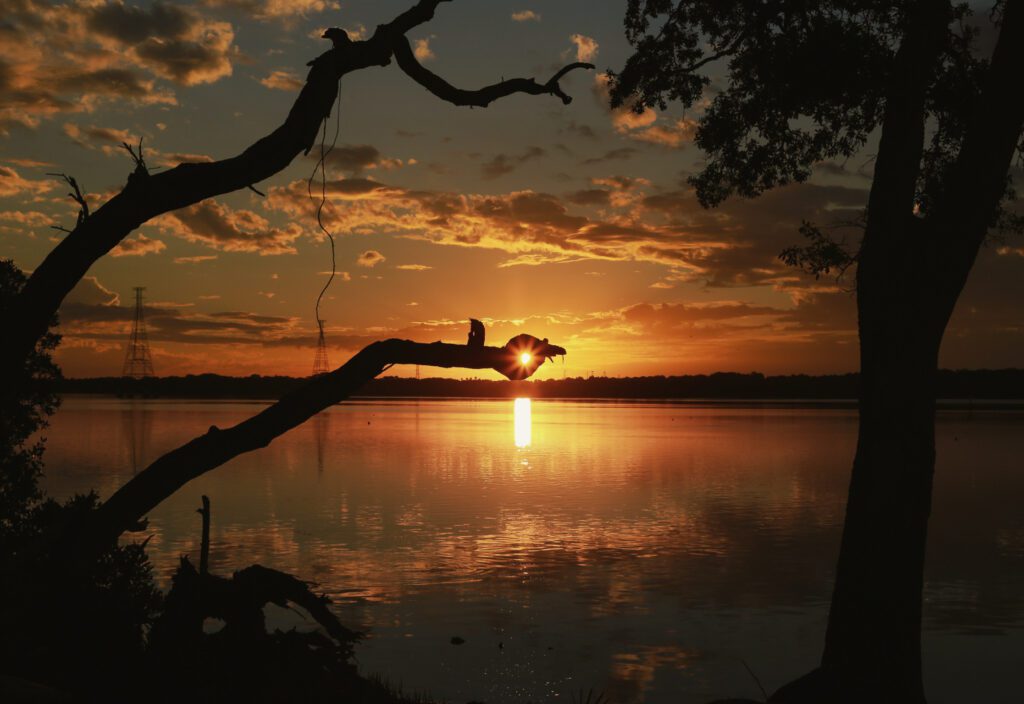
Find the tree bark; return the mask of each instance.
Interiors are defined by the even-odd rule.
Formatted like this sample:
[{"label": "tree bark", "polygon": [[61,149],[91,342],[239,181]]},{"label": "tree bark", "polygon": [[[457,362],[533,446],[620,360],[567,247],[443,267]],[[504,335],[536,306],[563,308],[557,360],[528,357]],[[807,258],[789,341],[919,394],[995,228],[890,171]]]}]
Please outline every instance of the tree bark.
[{"label": "tree bark", "polygon": [[[188,482],[239,455],[268,445],[272,440],[304,422],[317,413],[347,398],[367,382],[395,364],[415,364],[450,368],[493,369],[512,379],[526,379],[550,357],[567,353],[564,349],[528,335],[514,337],[505,347],[459,345],[439,343],[425,344],[395,339],[376,342],[363,349],[342,366],[331,373],[316,377],[303,387],[285,396],[256,415],[230,428],[222,429],[212,426],[207,433],[162,456],[120,488],[81,524],[72,526],[61,538],[56,553],[85,559],[108,546],[124,532],[136,528],[147,513]],[[520,355],[526,351],[531,355],[530,361],[523,365]]]}]

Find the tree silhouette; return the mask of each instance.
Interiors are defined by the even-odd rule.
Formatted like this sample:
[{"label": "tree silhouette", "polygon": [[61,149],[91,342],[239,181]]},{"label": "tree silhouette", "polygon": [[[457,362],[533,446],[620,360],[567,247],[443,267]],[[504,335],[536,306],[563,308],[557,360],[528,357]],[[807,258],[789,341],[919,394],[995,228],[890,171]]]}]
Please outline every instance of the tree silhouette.
[{"label": "tree silhouette", "polygon": [[[123,189],[91,213],[74,179],[58,173],[75,191],[70,196],[82,207],[76,225],[48,255],[1,312],[5,339],[0,351],[0,394],[5,402],[18,398],[27,366],[63,300],[96,260],[108,253],[133,230],[158,215],[255,184],[283,170],[297,155],[309,152],[337,100],[341,77],[356,70],[395,63],[410,77],[438,97],[457,106],[486,107],[496,100],[517,93],[555,96],[567,105],[571,100],[558,83],[572,69],[592,69],[594,65],[578,62],[565,66],[544,83],[525,78],[510,79],[475,90],[458,89],[417,62],[405,33],[431,20],[438,5],[451,0],[422,0],[387,24],[381,24],[366,41],[351,41],[344,29],[332,28],[323,33],[333,47],[310,62],[308,77],[283,124],[234,157],[208,163],[188,163],[151,175],[145,163],[141,142],[136,149],[126,144],[135,165]],[[186,482],[244,452],[264,446],[284,432],[344,398],[394,363],[497,370],[510,378],[528,378],[548,358],[566,350],[533,337],[520,335],[502,347],[426,344],[390,339],[370,345],[337,370],[319,377],[243,423],[223,431],[216,428],[156,460],[83,520],[76,522],[44,548],[66,558],[86,560],[111,544],[122,532],[138,527],[145,514]],[[526,364],[519,361],[524,350],[532,355]]]},{"label": "tree silhouette", "polygon": [[992,228],[1021,229],[1021,218],[1004,207],[1014,196],[1009,171],[1015,153],[1021,153],[1024,122],[1024,1],[997,1],[989,18],[998,30],[998,41],[988,57],[977,49],[978,31],[968,24],[969,7],[938,0],[895,2],[857,0],[708,3],[685,0],[629,0],[625,20],[627,36],[636,50],[612,81],[612,104],[641,110],[676,100],[692,107],[709,93],[708,67],[722,64],[725,77],[700,117],[694,142],[708,155],[705,167],[691,181],[702,204],[710,208],[733,195],[752,197],[777,186],[807,180],[818,161],[851,156],[879,137],[862,239],[856,252],[845,252],[813,225],[803,228],[811,245],[785,251],[783,258],[818,275],[855,264],[861,350],[860,425],[842,541],[823,654],[819,669],[774,693],[771,702],[923,702],[920,637],[924,556],[935,460],[934,425],[937,360],[943,333],[981,245]]}]

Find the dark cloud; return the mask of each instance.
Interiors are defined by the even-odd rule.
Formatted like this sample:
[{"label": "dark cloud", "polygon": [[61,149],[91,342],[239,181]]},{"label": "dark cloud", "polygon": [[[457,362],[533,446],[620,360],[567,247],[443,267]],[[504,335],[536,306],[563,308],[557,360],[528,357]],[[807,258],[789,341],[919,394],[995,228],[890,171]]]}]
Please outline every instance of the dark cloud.
[{"label": "dark cloud", "polygon": [[[313,333],[298,333],[298,319],[289,317],[259,315],[246,312],[228,312],[200,313],[178,306],[156,303],[145,307],[148,336],[153,343],[168,342],[202,344],[241,344],[280,345],[287,339],[291,345],[303,340],[306,345],[316,344]],[[119,305],[117,300],[107,305],[69,297],[60,309],[61,332],[70,338],[122,341],[134,316],[134,307]],[[103,287],[93,280],[93,286]]]},{"label": "dark cloud", "polygon": [[230,58],[233,35],[230,29],[217,32],[211,29],[205,32],[201,41],[178,39],[169,40],[149,39],[135,47],[135,52],[151,70],[163,77],[185,85],[192,85],[211,82],[232,73]]},{"label": "dark cloud", "polygon": [[579,205],[606,206],[610,204],[610,192],[603,189],[587,189],[573,192],[566,195],[566,199],[570,202]]},{"label": "dark cloud", "polygon": [[179,6],[156,2],[147,9],[115,2],[88,9],[85,16],[86,26],[95,33],[116,39],[124,44],[137,44],[151,38],[172,39],[184,36],[194,28],[197,18],[194,14]]},{"label": "dark cloud", "polygon": [[57,77],[53,84],[59,92],[76,92],[133,98],[141,98],[147,96],[153,89],[153,82],[144,80],[140,74],[133,70],[122,68],[108,68],[99,70],[76,73],[71,73]]},{"label": "dark cloud", "polygon": [[598,137],[594,129],[588,125],[578,123],[572,119],[564,129],[567,132],[586,139],[596,140]]},{"label": "dark cloud", "polygon": [[[335,168],[353,174],[357,174],[367,169],[376,167],[381,158],[381,153],[375,146],[365,144],[361,145],[342,144],[331,148],[326,144],[324,151],[330,148],[326,160],[328,167]],[[308,157],[314,160],[320,160],[321,146],[317,145],[310,152]]]},{"label": "dark cloud", "polygon": [[481,165],[481,171],[484,178],[489,179],[497,178],[513,171],[522,165],[532,160],[540,158],[546,155],[546,150],[540,147],[532,146],[519,155],[511,155],[500,153]]},{"label": "dark cloud", "polygon": [[265,218],[249,210],[234,210],[214,200],[208,200],[161,217],[152,221],[164,231],[194,242],[199,242],[224,251],[251,252],[266,255],[290,254],[295,252],[294,242],[304,232],[298,224],[291,223],[283,227],[272,227]]},{"label": "dark cloud", "polygon": [[372,268],[381,263],[386,261],[386,257],[378,251],[374,250],[366,250],[359,255],[356,262],[361,267]]},{"label": "dark cloud", "polygon": [[592,165],[604,163],[612,161],[621,161],[628,160],[640,152],[636,148],[630,147],[622,147],[605,152],[602,156],[593,157],[583,160],[580,164],[587,165]]}]

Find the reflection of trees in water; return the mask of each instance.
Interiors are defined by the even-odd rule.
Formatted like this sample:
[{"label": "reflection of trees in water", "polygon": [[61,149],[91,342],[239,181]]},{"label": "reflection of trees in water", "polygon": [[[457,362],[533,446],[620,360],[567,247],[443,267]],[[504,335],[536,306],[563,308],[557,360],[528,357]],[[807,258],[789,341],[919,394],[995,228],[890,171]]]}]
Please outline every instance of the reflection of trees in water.
[{"label": "reflection of trees in water", "polygon": [[132,399],[126,403],[121,413],[124,436],[127,447],[132,472],[136,473],[147,465],[149,457],[149,449],[152,432],[153,418],[154,414],[152,409],[143,401]]}]

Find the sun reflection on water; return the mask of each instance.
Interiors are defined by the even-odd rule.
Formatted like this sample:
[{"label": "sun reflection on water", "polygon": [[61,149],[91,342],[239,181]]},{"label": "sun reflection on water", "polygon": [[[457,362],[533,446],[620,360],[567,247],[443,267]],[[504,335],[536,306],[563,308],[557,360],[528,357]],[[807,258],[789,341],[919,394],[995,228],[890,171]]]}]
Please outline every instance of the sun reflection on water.
[{"label": "sun reflection on water", "polygon": [[521,448],[530,447],[532,440],[531,398],[516,398],[514,402],[514,438],[515,446]]}]

